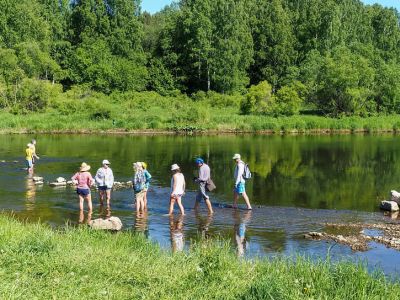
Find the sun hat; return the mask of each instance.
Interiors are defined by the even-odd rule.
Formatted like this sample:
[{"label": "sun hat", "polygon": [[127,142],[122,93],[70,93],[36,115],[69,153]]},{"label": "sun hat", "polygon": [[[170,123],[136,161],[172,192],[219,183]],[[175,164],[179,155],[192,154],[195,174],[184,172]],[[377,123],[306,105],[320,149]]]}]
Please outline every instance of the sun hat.
[{"label": "sun hat", "polygon": [[174,171],[180,169],[180,168],[177,164],[173,164],[171,167],[171,171]]},{"label": "sun hat", "polygon": [[80,167],[80,171],[82,172],[89,171],[91,167],[89,166],[91,165],[89,165],[84,162],[83,162]]},{"label": "sun hat", "polygon": [[241,159],[241,155],[239,154],[234,154],[233,159],[234,160]]},{"label": "sun hat", "polygon": [[204,160],[201,158],[196,158],[195,161],[196,164],[204,164]]},{"label": "sun hat", "polygon": [[143,166],[142,162],[136,162],[136,166],[140,168],[144,167]]},{"label": "sun hat", "polygon": [[146,169],[147,169],[147,165],[148,166],[146,162],[141,162],[143,168]]},{"label": "sun hat", "polygon": [[102,162],[103,166],[104,164],[109,165],[110,165],[110,162],[106,159],[105,158]]}]

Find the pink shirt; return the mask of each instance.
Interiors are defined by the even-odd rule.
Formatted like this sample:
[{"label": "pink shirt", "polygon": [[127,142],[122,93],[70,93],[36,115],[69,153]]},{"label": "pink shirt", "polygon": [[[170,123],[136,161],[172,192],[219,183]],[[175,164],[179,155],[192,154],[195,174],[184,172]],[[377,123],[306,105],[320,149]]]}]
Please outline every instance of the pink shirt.
[{"label": "pink shirt", "polygon": [[72,180],[74,180],[78,181],[78,185],[77,188],[84,189],[89,189],[93,182],[93,179],[91,174],[89,173],[91,172],[77,172],[72,178]]}]

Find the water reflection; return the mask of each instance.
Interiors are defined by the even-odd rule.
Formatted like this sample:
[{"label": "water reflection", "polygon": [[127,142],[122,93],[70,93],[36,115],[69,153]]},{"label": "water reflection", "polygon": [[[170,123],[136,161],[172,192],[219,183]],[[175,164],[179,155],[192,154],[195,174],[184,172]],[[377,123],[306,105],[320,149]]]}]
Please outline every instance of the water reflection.
[{"label": "water reflection", "polygon": [[237,256],[242,257],[245,253],[248,247],[248,242],[246,236],[246,228],[251,219],[252,213],[251,211],[247,211],[243,213],[243,215],[240,214],[242,213],[238,210],[234,210],[233,212],[234,226],[235,240],[237,248]]},{"label": "water reflection", "polygon": [[99,208],[99,216],[103,218],[107,219],[111,217],[111,206],[109,205],[103,206],[105,205],[100,205]]},{"label": "water reflection", "polygon": [[147,210],[143,210],[145,211],[139,211],[135,213],[134,224],[134,228],[135,232],[141,233],[145,235],[147,237],[149,236],[148,219],[148,214]]},{"label": "water reflection", "polygon": [[27,177],[26,178],[25,185],[26,183],[25,198],[25,207],[27,211],[32,211],[35,209],[36,193],[36,187],[35,183],[32,178],[33,178],[33,173],[29,173]]},{"label": "water reflection", "polygon": [[198,232],[203,239],[211,237],[210,236],[209,229],[210,227],[211,222],[212,224],[214,214],[208,214],[204,216],[201,214],[199,209],[195,209],[195,218],[197,223],[198,231]]},{"label": "water reflection", "polygon": [[179,252],[183,250],[184,248],[184,241],[183,226],[183,222],[184,216],[179,214],[176,218],[173,214],[169,218],[170,230],[171,246],[172,252]]}]

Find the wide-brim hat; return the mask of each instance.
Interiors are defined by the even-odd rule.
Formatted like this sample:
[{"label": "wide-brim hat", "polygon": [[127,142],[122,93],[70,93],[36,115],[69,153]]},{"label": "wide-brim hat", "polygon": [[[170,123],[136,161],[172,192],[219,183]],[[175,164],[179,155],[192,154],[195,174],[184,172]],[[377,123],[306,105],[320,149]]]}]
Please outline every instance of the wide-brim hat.
[{"label": "wide-brim hat", "polygon": [[234,154],[234,155],[232,159],[234,160],[241,159],[241,155],[239,154]]},{"label": "wide-brim hat", "polygon": [[103,165],[110,165],[110,162],[106,159],[105,158],[102,162]]},{"label": "wide-brim hat", "polygon": [[180,169],[179,165],[175,164],[174,163],[171,167],[171,171],[174,171]]},{"label": "wide-brim hat", "polygon": [[89,166],[91,165],[89,165],[84,162],[83,162],[80,167],[80,171],[82,172],[89,171],[91,167]]}]

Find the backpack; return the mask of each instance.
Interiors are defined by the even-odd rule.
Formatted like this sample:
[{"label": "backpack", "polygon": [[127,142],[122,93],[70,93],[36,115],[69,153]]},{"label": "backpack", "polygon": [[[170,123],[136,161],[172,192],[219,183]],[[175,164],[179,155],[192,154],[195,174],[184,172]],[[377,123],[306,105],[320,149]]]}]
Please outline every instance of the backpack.
[{"label": "backpack", "polygon": [[244,163],[244,169],[243,176],[242,174],[243,179],[247,180],[252,178],[252,174],[250,170],[249,165],[246,163]]}]

